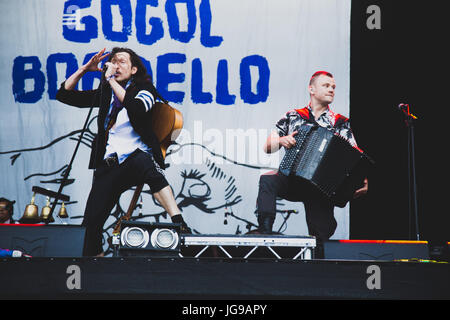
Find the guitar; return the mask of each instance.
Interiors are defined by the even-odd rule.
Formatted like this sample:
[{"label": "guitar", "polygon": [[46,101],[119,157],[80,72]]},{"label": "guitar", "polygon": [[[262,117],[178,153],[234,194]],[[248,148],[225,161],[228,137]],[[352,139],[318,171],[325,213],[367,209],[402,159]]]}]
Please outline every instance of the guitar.
[{"label": "guitar", "polygon": [[[166,103],[157,102],[151,107],[152,128],[160,143],[161,150],[164,160],[168,147],[176,140],[180,133],[183,126],[183,118],[181,112]],[[136,188],[126,214],[119,219],[113,231],[113,235],[118,235],[120,232],[121,222],[129,220],[136,206],[140,194],[143,188],[143,184],[139,184]]]},{"label": "guitar", "polygon": [[183,126],[183,118],[181,112],[167,104],[159,102],[156,102],[153,106],[151,110],[152,116],[152,126],[155,133],[160,143],[161,149],[163,155],[163,159],[165,159],[167,149],[178,137],[180,133]]}]

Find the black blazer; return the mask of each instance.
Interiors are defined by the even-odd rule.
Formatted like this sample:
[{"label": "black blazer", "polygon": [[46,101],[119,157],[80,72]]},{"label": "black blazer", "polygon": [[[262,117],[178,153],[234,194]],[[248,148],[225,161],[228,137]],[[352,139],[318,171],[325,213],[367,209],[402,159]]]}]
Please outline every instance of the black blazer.
[{"label": "black blazer", "polygon": [[[98,128],[98,133],[92,144],[89,168],[94,169],[98,167],[103,160],[106,149],[104,124],[110,105],[112,90],[108,83],[104,82],[98,89],[81,91],[75,90],[66,90],[63,82],[56,95],[57,100],[69,105],[82,108],[91,107],[99,107],[97,122]],[[147,112],[143,102],[139,99],[135,98],[139,91],[146,90],[153,94],[154,100],[158,95],[156,90],[151,82],[140,84],[132,82],[127,88],[123,104],[127,111],[133,129],[141,136],[142,140],[148,147],[152,148],[153,157],[162,169],[166,168],[162,154],[160,144],[152,128],[151,121],[152,112]]]}]

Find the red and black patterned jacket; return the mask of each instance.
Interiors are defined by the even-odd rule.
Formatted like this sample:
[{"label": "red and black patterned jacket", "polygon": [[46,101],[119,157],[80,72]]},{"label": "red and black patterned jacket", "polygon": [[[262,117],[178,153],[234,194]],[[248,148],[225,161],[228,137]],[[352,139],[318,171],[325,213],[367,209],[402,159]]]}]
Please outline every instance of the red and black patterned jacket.
[{"label": "red and black patterned jacket", "polygon": [[357,144],[350,126],[350,120],[344,116],[334,112],[328,107],[326,111],[321,114],[317,120],[315,118],[312,112],[310,105],[300,109],[289,110],[276,124],[276,130],[280,137],[288,135],[298,130],[301,125],[318,125],[333,131],[348,140],[351,145],[357,148]]}]

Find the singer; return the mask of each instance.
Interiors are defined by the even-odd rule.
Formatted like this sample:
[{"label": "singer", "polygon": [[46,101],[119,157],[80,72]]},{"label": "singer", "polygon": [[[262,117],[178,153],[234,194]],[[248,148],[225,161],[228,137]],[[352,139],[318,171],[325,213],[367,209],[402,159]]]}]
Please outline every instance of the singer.
[{"label": "singer", "polygon": [[[87,202],[82,225],[86,227],[86,233],[83,256],[103,256],[102,241],[103,226],[121,194],[133,186],[145,183],[149,185],[151,193],[170,215],[172,222],[181,224],[181,232],[190,233],[191,231],[185,222],[177,205],[168,182],[165,177],[163,158],[158,140],[151,126],[150,111],[158,94],[146,69],[138,55],[129,48],[113,48],[110,53],[105,53],[105,49],[100,51],[63,82],[56,96],[57,100],[74,107],[99,107],[97,122],[98,132],[92,146],[89,168],[94,170],[93,183]],[[100,86],[97,90],[77,91],[75,86],[84,74],[91,71],[103,71],[99,67],[99,63],[109,56],[104,68]]]},{"label": "singer", "polygon": [[[293,177],[287,177],[277,171],[273,171],[260,176],[257,206],[259,232],[265,234],[271,233],[275,218],[277,196],[292,201],[300,201],[304,203],[306,218],[309,234],[315,236],[318,244],[317,251],[320,258],[322,248],[321,244],[332,236],[336,229],[337,223],[334,217],[334,204],[319,191]],[[310,95],[310,102],[308,106],[303,108],[289,111],[277,122],[275,128],[269,136],[264,146],[264,152],[271,153],[278,151],[281,147],[288,148],[295,146],[296,142],[294,137],[299,127],[304,124],[324,127],[330,130],[334,130],[349,141],[352,145],[357,146],[347,118],[332,111],[328,105],[334,100],[336,84],[331,72],[319,71],[312,75],[308,88]],[[358,197],[368,192],[368,182],[367,177],[364,182],[364,186],[355,192],[354,197]]]}]

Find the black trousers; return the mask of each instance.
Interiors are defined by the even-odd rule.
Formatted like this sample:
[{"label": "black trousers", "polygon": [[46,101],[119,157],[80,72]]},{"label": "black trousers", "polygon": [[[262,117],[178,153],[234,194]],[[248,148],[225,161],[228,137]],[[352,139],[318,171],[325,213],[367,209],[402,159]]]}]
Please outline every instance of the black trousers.
[{"label": "black trousers", "polygon": [[103,227],[112,210],[119,199],[121,194],[133,186],[145,183],[149,185],[151,193],[154,193],[169,185],[160,169],[158,169],[152,155],[137,149],[121,164],[111,164],[103,163],[100,167],[95,170],[92,187],[87,202],[82,224],[86,229],[83,256],[93,256],[103,252],[102,241]]},{"label": "black trousers", "polygon": [[306,218],[309,234],[316,237],[320,243],[330,238],[336,230],[337,223],[334,217],[334,205],[321,192],[310,185],[306,182],[294,177],[287,177],[280,173],[274,171],[260,176],[258,197],[257,198],[257,209],[258,215],[275,218],[277,196],[290,201],[301,201],[304,203]]}]

